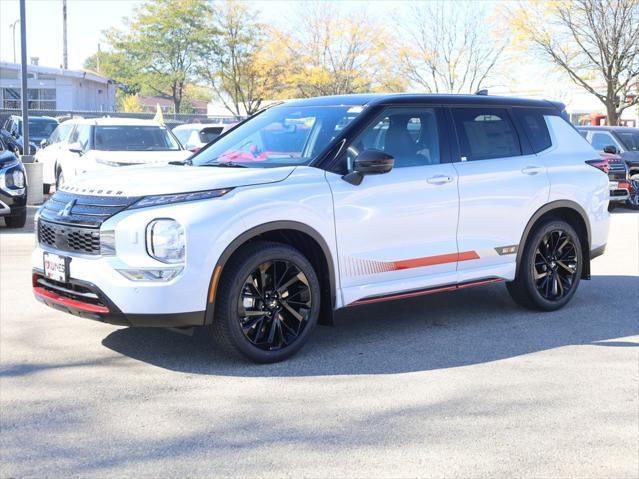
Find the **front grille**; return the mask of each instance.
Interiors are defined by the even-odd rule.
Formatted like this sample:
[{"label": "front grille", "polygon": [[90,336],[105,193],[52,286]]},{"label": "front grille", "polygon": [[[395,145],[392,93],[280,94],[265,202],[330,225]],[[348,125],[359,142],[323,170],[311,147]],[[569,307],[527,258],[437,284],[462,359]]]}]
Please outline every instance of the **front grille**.
[{"label": "front grille", "polygon": [[46,245],[57,250],[84,254],[95,255],[100,254],[100,234],[98,229],[94,228],[87,228],[58,224],[45,221],[41,219],[38,222],[38,237],[40,244]]},{"label": "front grille", "polygon": [[56,223],[97,228],[110,217],[124,210],[141,197],[95,196],[76,194],[58,190],[40,209],[40,218]]}]

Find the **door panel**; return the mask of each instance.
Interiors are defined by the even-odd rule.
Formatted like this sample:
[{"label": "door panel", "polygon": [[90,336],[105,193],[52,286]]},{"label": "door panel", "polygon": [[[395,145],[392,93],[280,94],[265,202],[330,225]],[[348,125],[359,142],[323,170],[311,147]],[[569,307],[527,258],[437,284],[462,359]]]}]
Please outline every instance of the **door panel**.
[{"label": "door panel", "polygon": [[390,108],[349,146],[351,157],[344,160],[349,166],[358,152],[371,148],[381,149],[395,157],[395,167],[387,174],[365,176],[360,185],[353,185],[343,180],[342,175],[327,172],[327,179],[333,195],[340,278],[345,305],[365,297],[420,288],[455,281],[458,255],[456,240],[458,213],[457,173],[451,163],[441,163],[440,140],[433,108]]},{"label": "door panel", "polygon": [[477,270],[477,278],[494,275],[513,277],[515,269],[516,253],[525,227],[534,212],[548,201],[550,185],[545,164],[534,154],[522,155],[522,140],[508,111],[504,108],[469,108],[451,108],[460,149],[460,161],[455,162],[454,166],[459,176],[460,215],[457,239],[460,251],[472,250],[477,252],[478,258],[459,262],[460,282],[476,278],[466,272]]}]

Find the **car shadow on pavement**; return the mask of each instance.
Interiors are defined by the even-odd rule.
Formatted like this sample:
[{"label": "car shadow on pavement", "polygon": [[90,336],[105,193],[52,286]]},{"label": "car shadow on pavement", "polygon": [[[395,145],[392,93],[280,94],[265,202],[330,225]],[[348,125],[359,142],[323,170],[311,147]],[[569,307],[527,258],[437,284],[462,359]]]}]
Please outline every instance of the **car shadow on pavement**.
[{"label": "car shadow on pavement", "polygon": [[128,357],[170,370],[194,374],[259,377],[377,374],[391,374],[457,367],[499,360],[570,345],[584,345],[616,347],[639,347],[638,342],[614,340],[639,334],[639,276],[596,276],[590,281],[582,282],[574,300],[562,310],[549,313],[540,313],[524,310],[513,303],[502,284],[406,300],[344,309],[337,313],[335,327],[318,326],[306,346],[295,356],[284,362],[270,365],[257,365],[222,355],[215,350],[205,329],[198,329],[193,336],[180,335],[170,330],[155,328],[129,328],[116,330],[103,339],[102,345]]}]

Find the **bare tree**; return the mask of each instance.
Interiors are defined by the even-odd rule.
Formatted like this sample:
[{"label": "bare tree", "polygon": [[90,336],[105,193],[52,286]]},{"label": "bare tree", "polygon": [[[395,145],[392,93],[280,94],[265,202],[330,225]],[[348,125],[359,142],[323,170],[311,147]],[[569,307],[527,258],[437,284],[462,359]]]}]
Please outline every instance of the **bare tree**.
[{"label": "bare tree", "polygon": [[505,40],[492,38],[493,33],[490,28],[486,12],[480,2],[455,2],[433,1],[412,4],[408,15],[401,18],[400,22],[404,33],[399,39],[399,56],[404,73],[413,84],[429,92],[472,93],[484,86],[494,72],[495,67],[505,47]]},{"label": "bare tree", "polygon": [[[570,2],[557,2],[549,5],[554,8],[546,16],[531,14],[529,5],[521,5],[511,13],[511,23],[515,29],[520,30],[537,50],[570,76],[573,81],[595,96],[605,105],[609,124],[615,125],[624,110],[639,103],[639,0],[574,0]],[[606,85],[604,94],[597,87],[602,81]]]}]

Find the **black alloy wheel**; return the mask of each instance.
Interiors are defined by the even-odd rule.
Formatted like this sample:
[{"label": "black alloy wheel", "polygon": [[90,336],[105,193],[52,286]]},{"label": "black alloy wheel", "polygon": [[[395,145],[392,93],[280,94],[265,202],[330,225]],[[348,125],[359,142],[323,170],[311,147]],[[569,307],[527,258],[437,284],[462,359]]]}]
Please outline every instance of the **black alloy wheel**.
[{"label": "black alloy wheel", "polygon": [[254,346],[267,351],[279,350],[293,344],[298,338],[307,324],[313,298],[306,275],[292,262],[285,260],[272,260],[260,264],[245,280],[238,302],[238,318],[243,334]]},{"label": "black alloy wheel", "polygon": [[575,277],[579,260],[575,246],[572,239],[564,230],[554,230],[545,234],[535,250],[533,273],[536,287],[540,295],[545,299],[552,302],[559,301],[568,294],[575,283]]},{"label": "black alloy wheel", "polygon": [[565,221],[558,219],[549,218],[541,220],[534,228],[529,235],[519,260],[515,280],[506,284],[511,297],[520,305],[529,309],[547,311],[553,311],[559,309],[568,303],[576,291],[582,274],[584,259],[581,239],[573,227]]},{"label": "black alloy wheel", "polygon": [[320,309],[320,285],[317,274],[308,259],[299,250],[289,245],[267,241],[255,240],[242,247],[232,255],[224,267],[215,296],[214,314],[211,330],[214,341],[226,352],[260,363],[270,363],[280,361],[293,355],[304,345],[317,323]]}]

